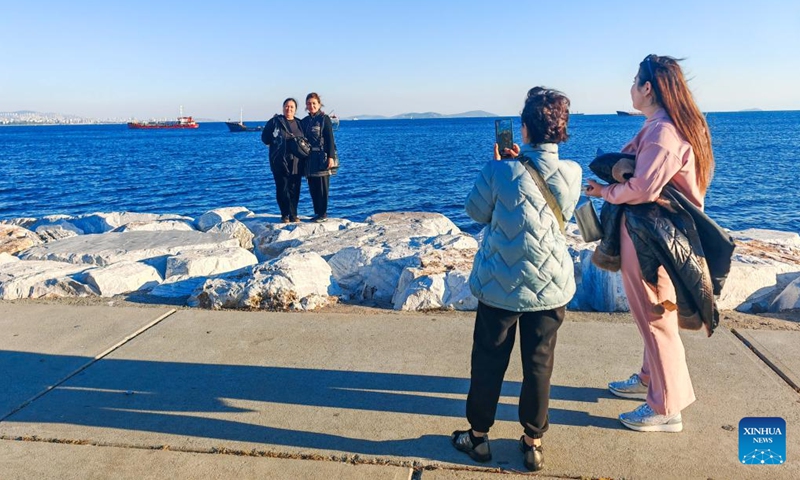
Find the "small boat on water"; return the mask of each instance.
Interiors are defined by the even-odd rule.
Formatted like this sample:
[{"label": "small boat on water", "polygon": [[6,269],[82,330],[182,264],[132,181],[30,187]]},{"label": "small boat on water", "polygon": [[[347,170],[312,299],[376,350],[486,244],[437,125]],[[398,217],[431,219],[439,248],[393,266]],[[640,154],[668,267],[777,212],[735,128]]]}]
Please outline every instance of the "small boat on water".
[{"label": "small boat on water", "polygon": [[226,126],[228,127],[230,132],[260,131],[262,131],[264,127],[262,126],[249,126],[243,123],[243,111],[244,110],[240,109],[240,122],[225,122]]},{"label": "small boat on water", "polygon": [[329,116],[330,119],[332,124],[333,129],[336,130],[338,129],[340,122],[339,118],[336,114],[332,112]]},{"label": "small boat on water", "polygon": [[616,111],[617,116],[641,116],[645,115],[641,112],[637,111]]},{"label": "small boat on water", "polygon": [[195,129],[200,126],[196,123],[191,116],[184,116],[182,106],[180,108],[180,115],[177,119],[177,121],[150,121],[140,122],[135,120],[126,124],[129,129]]}]

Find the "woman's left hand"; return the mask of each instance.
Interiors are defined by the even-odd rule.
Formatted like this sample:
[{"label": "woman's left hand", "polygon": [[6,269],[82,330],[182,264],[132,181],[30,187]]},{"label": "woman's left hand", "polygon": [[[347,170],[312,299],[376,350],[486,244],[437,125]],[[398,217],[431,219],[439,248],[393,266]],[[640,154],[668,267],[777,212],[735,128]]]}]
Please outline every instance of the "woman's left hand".
[{"label": "woman's left hand", "polygon": [[598,197],[598,198],[602,196],[601,190],[603,186],[594,180],[590,179],[589,178],[588,183],[589,184],[585,187],[584,191],[587,196],[594,197]]}]

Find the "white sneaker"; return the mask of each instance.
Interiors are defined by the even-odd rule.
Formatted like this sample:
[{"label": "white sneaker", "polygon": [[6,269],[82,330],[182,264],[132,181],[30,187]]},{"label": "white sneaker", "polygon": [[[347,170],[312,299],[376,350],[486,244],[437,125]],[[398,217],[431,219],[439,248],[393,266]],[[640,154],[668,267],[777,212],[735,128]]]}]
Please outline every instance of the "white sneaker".
[{"label": "white sneaker", "polygon": [[609,391],[614,395],[622,398],[646,400],[648,390],[648,386],[644,384],[636,373],[626,380],[616,382],[612,382],[608,384]]},{"label": "white sneaker", "polygon": [[650,432],[670,432],[674,433],[682,431],[682,419],[680,413],[669,415],[658,415],[646,402],[631,412],[623,413],[618,416],[623,425],[635,431]]}]

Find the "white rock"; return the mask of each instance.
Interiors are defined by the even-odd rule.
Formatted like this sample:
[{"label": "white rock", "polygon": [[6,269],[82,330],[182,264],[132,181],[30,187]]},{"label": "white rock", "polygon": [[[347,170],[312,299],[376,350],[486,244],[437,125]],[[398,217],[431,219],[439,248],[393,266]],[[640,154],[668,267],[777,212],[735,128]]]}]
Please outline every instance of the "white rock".
[{"label": "white rock", "polygon": [[27,229],[30,229],[30,226],[34,224],[37,220],[36,218],[28,217],[19,217],[16,218],[0,220],[0,224],[20,226]]},{"label": "white rock", "polygon": [[258,308],[276,310],[303,310],[317,308],[331,301],[330,297],[341,293],[337,285],[333,282],[331,269],[322,257],[314,253],[294,253],[259,264],[246,271],[241,270],[215,279],[210,279],[193,293],[189,300],[188,305],[214,309],[223,308]]},{"label": "white rock", "polygon": [[280,215],[268,214],[253,214],[245,217],[237,218],[237,220],[241,222],[256,236],[260,235],[264,230],[271,230],[277,226],[284,226],[287,224],[282,224]]},{"label": "white rock", "polygon": [[468,284],[470,271],[451,270],[445,274],[445,289],[444,306],[447,308],[462,311],[472,311],[477,310],[478,302],[477,298],[472,293]]},{"label": "white rock", "polygon": [[255,255],[238,246],[210,249],[182,251],[168,257],[166,262],[165,279],[175,276],[192,277],[206,277],[225,273],[258,263]]},{"label": "white rock", "polygon": [[334,279],[347,295],[352,297],[355,292],[363,291],[365,279],[368,275],[369,266],[375,257],[383,253],[385,249],[371,246],[363,246],[361,247],[347,247],[340,250],[329,259],[328,263],[331,268]]},{"label": "white rock", "polygon": [[741,231],[733,231],[729,234],[735,239],[737,244],[753,240],[767,243],[791,246],[800,247],[800,236],[796,233],[762,229],[749,229]]},{"label": "white rock", "polygon": [[170,214],[160,214],[125,212],[100,212],[76,216],[57,215],[44,217],[33,224],[31,230],[38,231],[39,227],[61,226],[66,230],[72,230],[79,234],[99,234],[109,232],[123,225],[130,223],[147,223],[165,220],[193,220],[189,217]]},{"label": "white rock", "polygon": [[[329,218],[327,222],[319,223],[308,223],[278,224],[268,229],[262,229],[260,234],[254,239],[254,245],[257,256],[262,260],[276,258],[288,249],[302,246],[306,241],[319,241],[302,249],[306,251],[316,251],[324,256],[330,255],[336,251],[354,243],[343,239],[341,233],[357,225],[361,225],[342,219]],[[331,232],[337,232],[337,235],[331,236]],[[322,251],[316,250],[323,247]]]},{"label": "white rock", "polygon": [[145,221],[136,221],[127,223],[112,230],[114,233],[137,231],[160,231],[169,230],[192,231],[196,230],[193,225],[193,220],[178,220],[171,219],[167,220]]},{"label": "white rock", "polygon": [[[272,258],[288,250],[305,251],[313,251],[327,258],[344,248],[366,245],[380,247],[386,249],[401,244],[409,245],[413,243],[419,244],[421,240],[442,235],[460,235],[460,231],[448,218],[440,214],[419,212],[393,212],[373,215],[367,219],[365,223],[353,223],[339,219],[331,219],[321,224],[299,224],[258,237],[255,242],[259,257]],[[400,277],[398,271],[395,278]]]},{"label": "white rock", "polygon": [[800,309],[800,277],[797,277],[776,297],[769,306],[768,310],[771,312],[779,312]]},{"label": "white rock", "polygon": [[[91,264],[104,266],[123,261],[137,261],[162,258],[161,264],[167,256],[191,250],[211,250],[221,247],[238,247],[238,241],[223,235],[203,233],[195,231],[173,231],[151,231],[112,233],[96,235],[85,235],[64,239],[29,249],[19,256],[26,260],[45,260],[60,261],[79,264]],[[153,263],[160,270],[164,270],[161,265]]]},{"label": "white rock", "polygon": [[379,225],[384,227],[407,232],[412,232],[409,236],[433,237],[445,234],[456,234],[461,233],[460,229],[449,219],[443,215],[435,213],[421,212],[387,212],[373,215],[366,219],[367,224]]},{"label": "white rock", "polygon": [[8,253],[4,252],[0,252],[0,264],[2,264],[12,262],[17,262],[21,260],[17,257]]},{"label": "white rock", "polygon": [[43,298],[73,296],[88,296],[97,294],[90,287],[75,280],[74,276],[85,270],[86,266],[50,261],[12,261],[10,262],[0,263],[0,299],[5,300],[28,298]]},{"label": "white rock", "polygon": [[71,224],[64,224],[62,225],[46,225],[37,227],[36,232],[42,240],[43,242],[48,243],[67,238],[83,235],[83,231]]},{"label": "white rock", "polygon": [[0,227],[0,253],[16,254],[29,248],[43,243],[39,236],[35,233],[25,228],[19,226],[2,224]]},{"label": "white rock", "polygon": [[244,218],[254,214],[246,207],[238,206],[236,207],[228,207],[215,209],[207,212],[197,219],[195,223],[198,230],[205,232],[220,223],[230,220]]},{"label": "white rock", "polygon": [[109,266],[90,269],[85,272],[82,278],[83,282],[91,286],[104,297],[111,297],[117,295],[155,287],[162,281],[162,277],[154,267],[140,262],[124,261]]},{"label": "white rock", "polygon": [[577,288],[576,293],[567,308],[577,310],[607,312],[629,312],[629,307],[624,289],[620,272],[610,272],[597,267],[590,261],[594,248],[579,250],[579,272],[576,272],[576,280]]},{"label": "white rock", "polygon": [[429,275],[417,276],[415,270],[419,270],[410,268],[404,270],[398,283],[399,288],[393,299],[394,310],[423,310],[438,309],[444,307],[443,298],[445,295],[445,283],[444,279],[445,275],[441,273]]},{"label": "white rock", "polygon": [[469,272],[459,271],[449,271],[445,273],[439,273],[419,275],[420,269],[405,269],[398,283],[398,288],[393,300],[394,310],[427,310],[432,309],[477,310],[478,299],[472,295],[468,284]]},{"label": "white rock", "polygon": [[207,231],[210,233],[224,234],[239,241],[239,246],[248,250],[253,250],[253,241],[254,235],[245,224],[234,219],[235,220],[229,220],[216,225]]},{"label": "white rock", "polygon": [[206,277],[173,276],[166,279],[166,280],[149,291],[149,295],[160,298],[177,299],[187,299],[198,288],[204,284],[209,279]]},{"label": "white rock", "polygon": [[756,264],[750,264],[739,262],[733,262],[728,276],[717,302],[717,307],[721,310],[736,310],[746,312],[757,311],[765,311],[778,292],[789,283],[784,274],[791,273],[790,267],[786,265]]}]

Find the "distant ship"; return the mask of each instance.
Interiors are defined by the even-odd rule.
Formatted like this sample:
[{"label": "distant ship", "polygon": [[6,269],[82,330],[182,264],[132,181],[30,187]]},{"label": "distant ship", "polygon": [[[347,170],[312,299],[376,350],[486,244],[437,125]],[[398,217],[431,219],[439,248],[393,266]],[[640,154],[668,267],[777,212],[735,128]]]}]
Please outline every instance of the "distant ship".
[{"label": "distant ship", "polygon": [[616,111],[617,116],[641,116],[645,115],[641,112],[637,111]]},{"label": "distant ship", "polygon": [[230,132],[260,131],[262,131],[264,127],[262,126],[248,126],[244,124],[242,119],[243,111],[244,110],[240,109],[240,122],[225,122],[226,126],[228,127]]},{"label": "distant ship", "polygon": [[135,121],[126,123],[129,129],[196,129],[200,125],[196,123],[191,116],[184,116],[182,106],[180,108],[180,115],[177,119],[177,121],[153,121],[139,122]]}]

